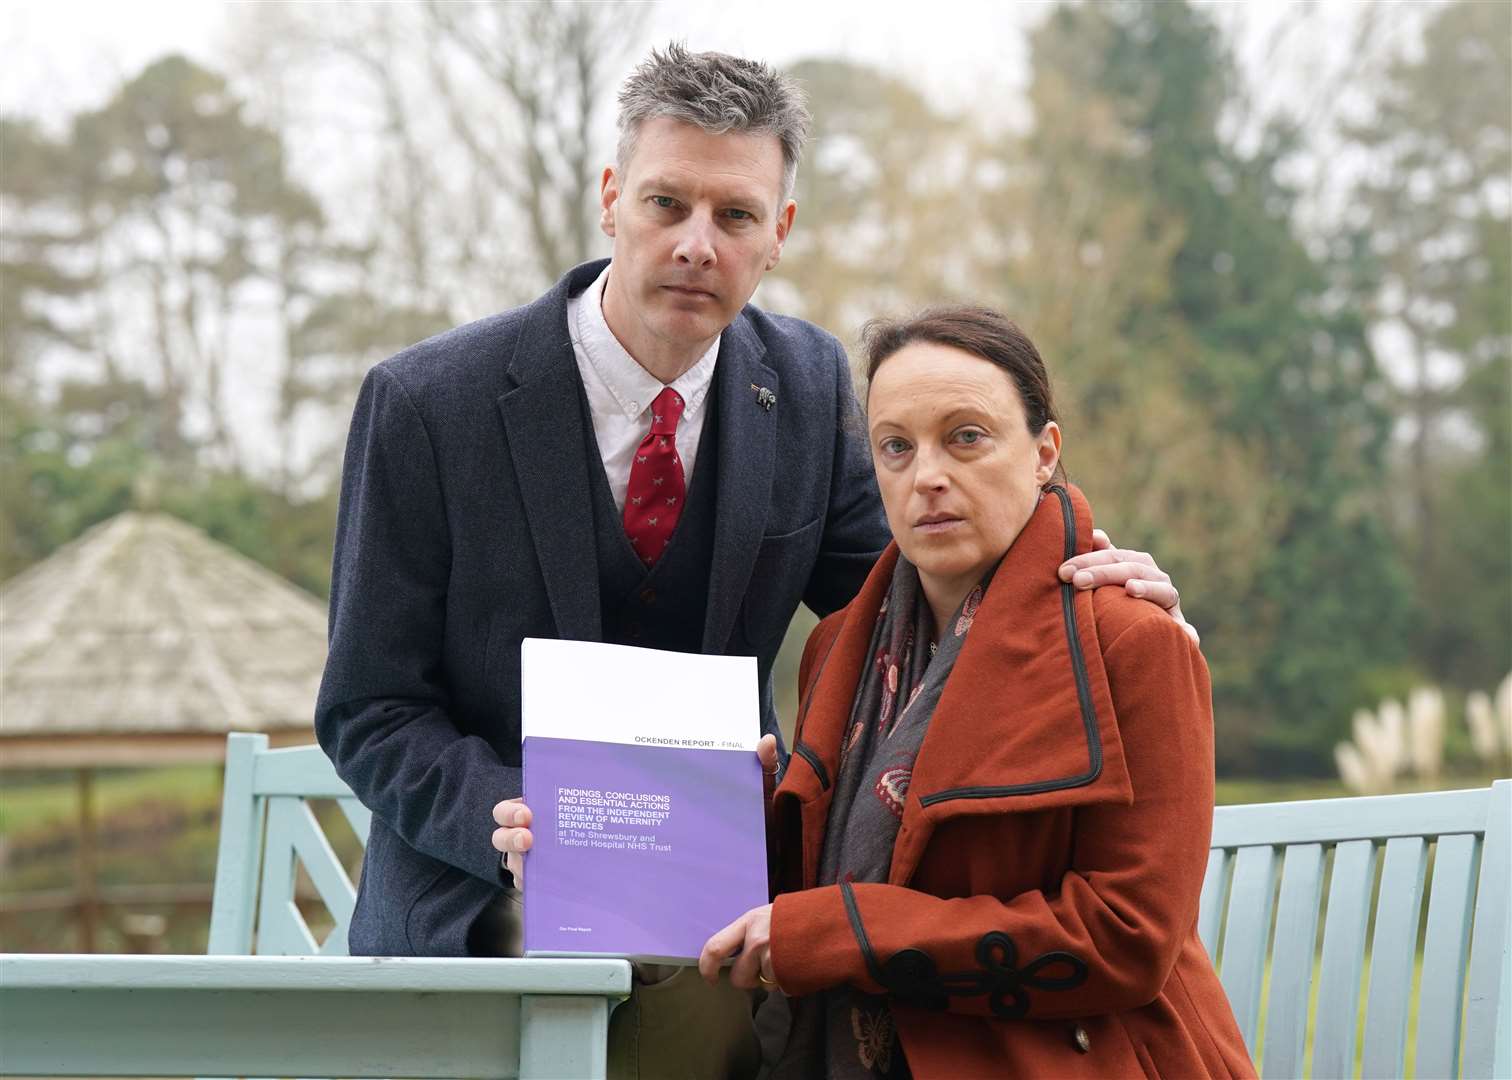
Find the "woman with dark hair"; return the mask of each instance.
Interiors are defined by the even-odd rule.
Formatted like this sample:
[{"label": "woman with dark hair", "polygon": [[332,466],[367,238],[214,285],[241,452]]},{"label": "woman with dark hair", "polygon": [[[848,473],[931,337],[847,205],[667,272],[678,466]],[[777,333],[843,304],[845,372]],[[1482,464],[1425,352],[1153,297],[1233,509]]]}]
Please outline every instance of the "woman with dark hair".
[{"label": "woman with dark hair", "polygon": [[1080,593],[1055,578],[1060,562],[1091,547],[1092,511],[1079,491],[1060,481],[1061,434],[1044,365],[1035,347],[1012,322],[988,310],[952,307],[867,328],[868,430],[874,465],[894,540],[851,605],[820,622],[803,652],[794,754],[771,802],[777,898],[710,938],[700,964],[707,978],[736,953],[732,981],[771,990],[760,1018],[773,1077],[1253,1076],[1253,1066],[1196,928],[1213,808],[1212,727],[1208,671],[1194,643],[1158,609],[1111,587]]}]

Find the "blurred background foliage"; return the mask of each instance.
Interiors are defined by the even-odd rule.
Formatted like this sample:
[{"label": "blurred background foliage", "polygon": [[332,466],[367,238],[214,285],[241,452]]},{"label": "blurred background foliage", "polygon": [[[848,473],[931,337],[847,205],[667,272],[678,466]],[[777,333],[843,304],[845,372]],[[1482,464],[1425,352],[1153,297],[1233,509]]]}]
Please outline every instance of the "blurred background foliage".
[{"label": "blurred background foliage", "polygon": [[[1326,84],[1298,94],[1305,108],[1265,106],[1210,9],[1177,1],[1056,5],[1029,35],[1028,124],[1005,124],[995,101],[946,108],[898,72],[820,56],[791,66],[811,94],[816,136],[798,178],[799,220],[783,261],[756,299],[853,339],[866,318],[954,298],[1008,311],[1038,343],[1058,381],[1069,468],[1118,544],[1151,550],[1179,584],[1213,671],[1222,774],[1271,777],[1327,774],[1354,709],[1426,680],[1457,696],[1496,685],[1512,656],[1512,257],[1512,6],[1463,0],[1417,8],[1420,42],[1380,44],[1379,10],[1357,19],[1347,114]],[[320,596],[326,592],[345,421],[363,371],[385,356],[440,329],[534,297],[571,265],[608,251],[593,214],[599,169],[612,153],[613,88],[644,46],[633,5],[374,4],[241,6],[219,70],[170,54],[129,75],[102,103],[57,125],[24,115],[0,117],[0,528],[0,578],[12,576],[111,514],[147,504],[177,514]],[[1297,161],[1350,176],[1333,213],[1312,213]]]}]

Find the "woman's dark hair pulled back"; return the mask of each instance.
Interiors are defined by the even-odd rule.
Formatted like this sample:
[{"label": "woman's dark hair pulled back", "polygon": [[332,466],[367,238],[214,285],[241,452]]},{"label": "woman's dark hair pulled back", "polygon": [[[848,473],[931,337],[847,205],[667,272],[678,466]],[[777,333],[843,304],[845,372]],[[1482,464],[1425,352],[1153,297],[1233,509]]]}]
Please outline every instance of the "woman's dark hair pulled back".
[{"label": "woman's dark hair pulled back", "polygon": [[1038,435],[1048,421],[1058,421],[1050,381],[1043,361],[1033,342],[1013,321],[990,309],[964,305],[932,307],[905,319],[873,319],[863,328],[862,339],[868,385],[883,362],[908,345],[923,342],[959,349],[988,361],[1002,369],[1015,384],[1026,410],[1027,425],[1032,435]]}]

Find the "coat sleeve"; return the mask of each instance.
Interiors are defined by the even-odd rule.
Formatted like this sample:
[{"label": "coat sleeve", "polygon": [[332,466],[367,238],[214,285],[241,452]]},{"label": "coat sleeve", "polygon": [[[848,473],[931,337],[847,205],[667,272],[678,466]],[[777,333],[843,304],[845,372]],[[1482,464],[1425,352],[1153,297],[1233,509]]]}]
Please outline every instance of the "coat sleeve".
[{"label": "coat sleeve", "polygon": [[450,534],[436,458],[423,420],[397,376],[380,365],[369,372],[360,391],[346,449],[334,554],[328,658],[316,707],[316,735],[342,778],[366,806],[413,848],[499,886],[509,881],[491,844],[493,803],[521,792],[519,769],[506,767],[484,739],[462,734],[451,719],[443,666],[446,603],[450,570]]},{"label": "coat sleeve", "polygon": [[804,603],[821,618],[845,606],[856,595],[890,538],[872,466],[864,420],[853,391],[849,367],[843,350],[838,343],[834,344],[833,366],[836,382],[836,416],[833,467],[820,550],[804,594]]},{"label": "coat sleeve", "polygon": [[775,975],[785,992],[799,996],[847,982],[867,993],[886,993],[913,1005],[984,1016],[1058,1018],[1126,1010],[1150,1002],[1164,985],[1195,922],[1205,870],[1213,804],[1212,730],[1209,679],[1201,656],[1176,624],[1160,615],[1133,623],[1103,652],[1135,797],[1132,805],[1091,805],[1075,811],[1072,862],[1057,891],[944,899],[904,887],[862,883],[829,886],[778,896],[773,908],[771,946]]}]

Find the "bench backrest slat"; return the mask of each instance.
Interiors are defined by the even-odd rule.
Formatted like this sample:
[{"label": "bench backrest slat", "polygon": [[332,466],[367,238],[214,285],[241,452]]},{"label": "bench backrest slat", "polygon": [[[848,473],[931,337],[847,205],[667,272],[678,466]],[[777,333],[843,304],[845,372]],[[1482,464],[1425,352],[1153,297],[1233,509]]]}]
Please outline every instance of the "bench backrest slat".
[{"label": "bench backrest slat", "polygon": [[1210,957],[1217,958],[1221,921],[1228,893],[1229,871],[1232,857],[1229,851],[1221,847],[1213,847],[1210,852],[1200,900],[1198,927],[1199,936]]},{"label": "bench backrest slat", "polygon": [[1398,837],[1387,841],[1372,946],[1362,1063],[1362,1077],[1397,1078],[1405,1075],[1405,1051],[1410,1001],[1414,980],[1414,965],[1421,914],[1428,845],[1422,837]]},{"label": "bench backrest slat", "polygon": [[260,734],[234,733],[228,736],[218,852],[207,953],[214,955],[246,955],[251,953],[261,865],[265,802],[254,795],[254,777],[258,754],[267,752],[268,736]]},{"label": "bench backrest slat", "polygon": [[286,956],[317,954],[320,945],[309,930],[295,904],[297,865],[296,853],[288,834],[287,805],[276,802],[268,808],[267,842],[260,892],[255,954]]},{"label": "bench backrest slat", "polygon": [[1269,846],[1250,846],[1239,849],[1236,856],[1224,935],[1222,981],[1247,1046],[1254,1054],[1267,947],[1271,926],[1274,889],[1275,849]]},{"label": "bench backrest slat", "polygon": [[1356,1025],[1369,914],[1376,860],[1376,845],[1369,840],[1353,840],[1336,846],[1325,923],[1311,1073],[1319,1077],[1346,1077],[1354,1075]]},{"label": "bench backrest slat", "polygon": [[1480,839],[1472,833],[1440,837],[1436,849],[1423,956],[1415,1064],[1417,1076],[1458,1076],[1462,1004],[1476,879],[1480,850]]},{"label": "bench backrest slat", "polygon": [[[318,948],[295,904],[295,864],[302,864],[334,921],[344,932],[331,934],[317,951],[324,955],[346,955],[345,932],[355,905],[355,889],[306,801],[288,795],[270,798],[267,822],[267,871],[263,879],[257,948],[259,955],[308,955]],[[267,934],[270,929],[274,931],[272,941]]]},{"label": "bench backrest slat", "polygon": [[345,818],[356,836],[365,846],[371,823],[371,812],[354,797],[345,797],[337,800],[338,805]]},{"label": "bench backrest slat", "polygon": [[1512,838],[1512,781],[1498,781],[1492,788],[1485,829],[1469,966],[1464,1028],[1467,1036],[1462,1057],[1464,1075],[1474,1077],[1504,1077],[1512,1075],[1512,961],[1509,951],[1512,940]]},{"label": "bench backrest slat", "polygon": [[1278,903],[1267,1009],[1263,1062],[1266,1077],[1295,1077],[1303,1075],[1303,1063],[1325,863],[1324,850],[1321,844],[1302,844],[1285,849]]}]

